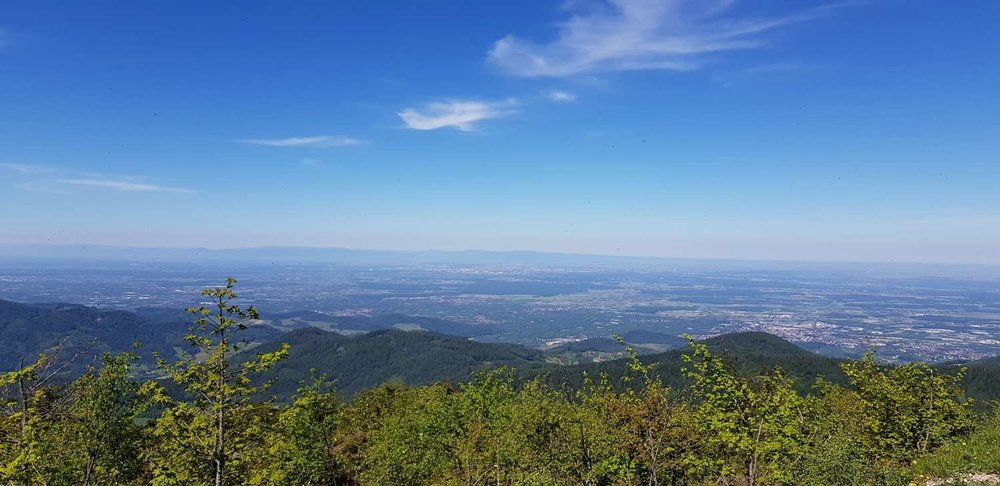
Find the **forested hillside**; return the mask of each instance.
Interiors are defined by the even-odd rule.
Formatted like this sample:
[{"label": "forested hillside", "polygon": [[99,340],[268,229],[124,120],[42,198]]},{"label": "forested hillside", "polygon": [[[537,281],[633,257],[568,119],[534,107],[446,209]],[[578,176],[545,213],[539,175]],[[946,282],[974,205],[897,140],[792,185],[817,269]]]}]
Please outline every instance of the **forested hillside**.
[{"label": "forested hillside", "polygon": [[[350,397],[362,389],[390,381],[418,385],[444,380],[463,381],[476,371],[498,366],[514,366],[523,377],[543,377],[554,385],[579,389],[585,373],[595,377],[603,373],[618,379],[628,372],[627,360],[621,358],[625,346],[608,337],[568,343],[544,353],[518,345],[480,343],[460,337],[492,332],[490,326],[473,325],[433,318],[392,314],[377,316],[333,316],[309,311],[279,314],[264,314],[241,334],[240,340],[264,344],[264,349],[275,349],[282,342],[289,342],[293,349],[288,360],[273,372],[277,380],[270,393],[286,400],[312,368],[334,380],[342,396]],[[75,304],[26,304],[0,300],[0,370],[11,370],[41,353],[58,351],[63,359],[73,357],[62,370],[75,375],[99,361],[102,353],[136,352],[144,369],[154,365],[153,352],[168,357],[186,349],[182,342],[191,318],[181,309],[141,308],[133,312],[101,309]],[[825,357],[766,333],[740,333],[709,338],[705,343],[743,373],[780,366],[794,381],[798,391],[808,392],[818,377],[840,384],[847,380],[839,368],[843,360]],[[963,386],[981,407],[1000,396],[1000,357],[977,361],[933,365],[944,372],[966,367]],[[685,385],[681,372],[683,348],[643,357],[655,366],[663,381],[676,387]],[[651,353],[650,345],[676,348],[686,343],[682,338],[652,331],[628,331],[622,337],[641,354]],[[446,336],[432,332],[388,334],[370,331],[391,330],[402,322],[414,325],[410,329],[442,330]],[[327,329],[367,331],[352,338],[311,327],[315,324],[327,325]]]},{"label": "forested hillside", "polygon": [[351,397],[361,390],[389,382],[403,384],[426,384],[441,381],[465,381],[475,372],[502,366],[517,367],[544,362],[544,353],[518,345],[481,343],[462,338],[422,331],[382,330],[350,337],[314,328],[304,328],[289,333],[249,352],[276,351],[284,342],[291,346],[287,359],[280,361],[266,376],[277,380],[269,392],[280,397],[291,397],[302,380],[313,372],[325,374],[342,397]]},{"label": "forested hillside", "polygon": [[956,369],[966,369],[963,385],[969,395],[982,403],[990,401],[1000,400],[1000,357],[987,359],[952,365],[943,365],[938,367],[947,371],[952,371]]},{"label": "forested hillside", "polygon": [[[818,378],[842,385],[847,380],[841,368],[842,360],[829,358],[804,350],[785,340],[769,334],[756,332],[748,332],[719,336],[702,341],[706,346],[725,360],[728,365],[744,374],[763,372],[780,367],[793,382],[795,388],[801,392],[808,393]],[[632,372],[628,358],[616,360],[567,366],[524,369],[523,373],[527,378],[540,377],[553,386],[567,386],[572,389],[582,388],[585,377],[608,376],[613,383],[622,384],[624,378]],[[642,360],[651,365],[653,372],[665,385],[677,388],[687,386],[688,380],[682,371],[685,365],[684,356],[690,351],[686,347],[656,354],[644,355]],[[617,344],[623,348],[625,344]]]},{"label": "forested hillside", "polygon": [[[0,370],[15,370],[22,360],[29,362],[42,353],[52,354],[56,349],[63,358],[74,358],[67,363],[68,369],[79,371],[99,360],[103,352],[119,353],[133,350],[135,344],[142,344],[141,354],[149,361],[153,352],[173,356],[175,347],[183,347],[183,336],[187,334],[191,319],[180,309],[141,309],[136,312],[100,309],[81,305],[60,303],[52,304],[25,304],[0,300],[0,363]],[[250,326],[241,338],[251,341],[270,339],[283,333],[267,326]]]},{"label": "forested hillside", "polygon": [[[323,484],[486,484],[891,485],[965,483],[1000,472],[1000,411],[984,406],[978,414],[961,387],[965,367],[935,370],[922,362],[886,367],[870,353],[858,360],[831,360],[800,349],[783,340],[759,332],[724,336],[699,343],[690,339],[684,349],[647,357],[629,351],[627,360],[573,367],[542,366],[543,353],[511,345],[487,345],[421,331],[380,331],[353,339],[313,328],[293,331],[283,341],[247,348],[240,336],[260,317],[256,309],[238,306],[233,282],[204,292],[213,305],[190,310],[194,324],[181,343],[193,351],[159,361],[160,381],[138,381],[133,372],[137,357],[129,353],[108,356],[70,384],[50,380],[61,368],[60,357],[45,356],[0,377],[0,479],[8,484]],[[339,381],[352,372],[370,381],[393,380],[407,372],[426,380],[483,368],[467,381],[414,386],[388,383],[363,390],[348,402],[336,391],[338,383],[357,388],[361,381]],[[301,381],[288,403],[260,399],[274,391],[266,377]],[[506,362],[541,368],[525,375],[492,366]],[[579,382],[567,389],[552,370]],[[972,363],[985,374],[993,362]],[[316,376],[335,367],[342,375]],[[165,384],[187,393],[167,394]]]}]

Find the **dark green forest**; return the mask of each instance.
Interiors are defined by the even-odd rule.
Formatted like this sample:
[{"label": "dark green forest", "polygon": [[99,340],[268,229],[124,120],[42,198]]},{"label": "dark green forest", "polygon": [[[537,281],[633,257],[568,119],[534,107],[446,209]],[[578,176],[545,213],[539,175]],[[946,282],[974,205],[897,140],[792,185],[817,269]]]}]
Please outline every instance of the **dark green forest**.
[{"label": "dark green forest", "polygon": [[429,332],[390,330],[378,330],[362,335],[351,337],[315,328],[305,328],[290,332],[247,353],[278,351],[283,343],[291,346],[288,356],[261,378],[274,381],[267,393],[284,399],[293,396],[301,380],[315,370],[326,372],[335,371],[329,378],[341,396],[349,398],[364,389],[384,383],[399,383],[426,384],[448,379],[465,381],[475,372],[501,366],[520,367],[535,363],[544,363],[545,356],[542,352],[514,344],[488,344]]},{"label": "dark green forest", "polygon": [[[44,354],[22,361],[35,342],[3,342],[2,357],[14,370],[0,374],[0,481],[6,484],[86,485],[135,484],[176,485],[530,484],[657,485],[855,485],[970,484],[1000,473],[1000,412],[989,400],[997,394],[1000,362],[887,365],[872,352],[851,361],[821,357],[763,332],[721,336],[661,354],[641,355],[620,338],[625,359],[569,366],[551,365],[545,353],[513,345],[484,344],[428,332],[377,331],[353,339],[313,328],[272,335],[250,324],[261,318],[256,308],[240,306],[233,281],[202,292],[211,305],[189,309],[191,327],[151,338],[157,361],[150,371],[137,350],[122,352],[105,343],[103,360],[81,364],[72,360],[84,331],[73,325],[46,328],[70,338]],[[142,340],[142,329],[123,320],[113,333],[119,341]],[[41,314],[7,323],[3,331],[28,333]]]}]

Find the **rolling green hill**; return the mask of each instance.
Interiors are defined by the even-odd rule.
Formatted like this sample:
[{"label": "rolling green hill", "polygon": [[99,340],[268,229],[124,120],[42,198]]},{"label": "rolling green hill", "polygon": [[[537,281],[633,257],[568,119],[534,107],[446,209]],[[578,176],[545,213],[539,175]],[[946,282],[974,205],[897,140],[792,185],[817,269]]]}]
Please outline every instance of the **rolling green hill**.
[{"label": "rolling green hill", "polygon": [[350,337],[315,328],[306,328],[290,332],[253,350],[255,352],[276,350],[282,342],[292,345],[288,358],[277,365],[270,376],[277,379],[271,393],[280,397],[288,396],[294,392],[300,381],[308,379],[313,369],[333,380],[336,388],[342,396],[350,397],[360,390],[387,382],[401,382],[409,384],[425,384],[441,381],[463,381],[476,371],[502,366],[521,366],[544,362],[545,356],[542,352],[519,345],[482,343],[463,338],[422,331],[381,330]]},{"label": "rolling green hill", "polygon": [[[807,351],[779,337],[759,332],[744,332],[724,335],[704,340],[712,351],[720,354],[730,363],[742,372],[749,373],[780,367],[795,380],[800,391],[808,391],[818,377],[837,383],[843,383],[847,380],[839,366],[840,360],[826,357]],[[621,383],[621,378],[629,372],[627,358],[609,361],[568,366],[556,366],[534,367],[521,373],[526,377],[542,376],[551,384],[568,386],[573,389],[582,385],[584,373],[595,378],[605,373],[613,383]],[[686,383],[681,371],[683,364],[682,357],[687,351],[684,347],[662,353],[646,355],[641,358],[644,363],[654,363],[656,371],[667,386],[679,387]]]},{"label": "rolling green hill", "polygon": [[[292,345],[291,355],[273,371],[277,381],[272,393],[288,397],[313,369],[332,378],[343,395],[349,397],[361,389],[389,381],[424,384],[442,380],[462,381],[477,371],[500,366],[515,366],[523,377],[543,376],[551,383],[575,388],[582,384],[584,371],[593,377],[605,373],[615,382],[628,371],[626,359],[611,359],[620,356],[621,345],[609,339],[592,339],[569,344],[545,352],[513,344],[490,344],[470,340],[466,337],[492,331],[490,327],[431,318],[400,315],[335,317],[320,313],[300,312],[265,317],[281,326],[254,325],[240,337],[261,344],[261,349],[274,349],[283,341]],[[100,309],[74,304],[21,304],[0,299],[0,370],[14,370],[23,358],[27,363],[61,343],[64,356],[76,356],[73,369],[81,369],[102,353],[130,351],[135,341],[144,344],[140,354],[148,361],[153,351],[169,356],[179,349],[191,318],[180,311],[150,308],[129,312]],[[734,366],[747,374],[780,366],[795,381],[799,391],[808,391],[819,377],[838,384],[846,381],[840,367],[842,360],[813,353],[775,336],[755,331],[718,336],[705,341],[713,351],[721,354]],[[936,368],[950,372],[964,365],[968,370],[964,382],[967,392],[981,404],[1000,397],[1000,357],[978,361],[939,364]],[[643,362],[654,363],[665,385],[681,386],[685,382],[680,372],[684,347],[642,356]],[[678,337],[652,332],[634,331],[625,333],[626,342],[677,346]],[[350,337],[310,326],[315,322],[324,322],[328,329],[371,331]],[[395,326],[429,331],[407,332],[391,328]]]},{"label": "rolling green hill", "polygon": [[[804,349],[786,340],[770,334],[759,332],[744,332],[717,336],[704,341],[712,351],[723,356],[726,361],[743,373],[756,373],[779,367],[794,381],[799,392],[809,392],[818,378],[837,384],[845,385],[847,380],[840,366],[845,359],[828,357]],[[977,408],[985,410],[991,401],[1000,400],[1000,356],[988,359],[958,363],[941,363],[933,366],[937,369],[948,372],[954,372],[963,365],[967,370],[963,383],[968,396],[976,400]],[[522,377],[542,376],[550,384],[567,386],[574,388],[581,386],[584,373],[595,378],[606,373],[613,383],[619,383],[628,372],[628,359],[618,359],[601,362],[562,366],[535,366],[523,370]],[[666,385],[678,388],[686,384],[681,371],[686,348],[680,348],[661,353],[641,356],[643,363],[654,363],[658,374]]]},{"label": "rolling green hill", "polygon": [[[616,384],[628,372],[627,359],[572,365],[559,365],[545,360],[553,354],[511,344],[482,343],[461,338],[422,331],[382,330],[350,337],[314,328],[305,328],[291,332],[257,348],[253,352],[275,350],[283,341],[291,345],[290,356],[278,365],[269,377],[277,379],[270,393],[279,397],[288,397],[313,370],[334,380],[335,388],[347,398],[362,389],[393,381],[416,385],[444,381],[463,381],[477,371],[502,366],[516,367],[523,378],[542,377],[551,384],[575,389],[582,385],[584,373],[596,377],[605,372]],[[841,360],[829,358],[804,350],[785,340],[766,333],[749,332],[725,335],[705,340],[706,344],[740,370],[749,373],[780,367],[795,380],[800,391],[808,391],[819,377],[837,383],[845,383],[846,379],[840,368]],[[682,348],[662,353],[641,356],[645,363],[655,363],[664,383],[678,387],[685,383],[680,371],[683,364],[681,357],[687,350]],[[575,351],[587,354],[589,345]]]},{"label": "rolling green hill", "polygon": [[[191,321],[190,316],[178,311],[144,309],[138,313],[101,309],[75,304],[23,304],[0,299],[0,371],[17,369],[22,359],[29,363],[35,360],[39,353],[50,352],[59,345],[63,359],[72,359],[71,369],[80,369],[91,363],[104,352],[118,353],[132,350],[135,342],[143,344],[139,354],[150,361],[153,351],[172,356],[176,347],[183,346],[183,338]],[[251,326],[243,337],[250,341],[262,341],[278,336],[281,332],[268,326]]]}]

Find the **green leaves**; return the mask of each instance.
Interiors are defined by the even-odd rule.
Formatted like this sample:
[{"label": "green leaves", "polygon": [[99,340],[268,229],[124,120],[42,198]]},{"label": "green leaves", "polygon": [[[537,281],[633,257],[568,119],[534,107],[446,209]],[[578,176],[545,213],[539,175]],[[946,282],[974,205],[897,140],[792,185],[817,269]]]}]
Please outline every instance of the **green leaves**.
[{"label": "green leaves", "polygon": [[66,387],[45,384],[61,366],[52,366],[55,360],[47,357],[4,378],[3,383],[14,386],[19,396],[5,401],[8,407],[0,417],[0,478],[13,484],[127,484],[143,478],[145,466],[140,457],[141,445],[144,440],[138,418],[150,409],[155,388],[148,384],[141,384],[131,380],[130,369],[137,358],[132,352],[118,355],[105,354],[99,368],[92,367],[83,375]]},{"label": "green leaves", "polygon": [[235,279],[229,277],[224,286],[202,290],[202,295],[210,298],[212,306],[187,309],[189,313],[197,317],[185,339],[197,351],[193,354],[186,354],[174,363],[159,361],[161,369],[193,399],[187,402],[167,400],[165,413],[156,423],[154,434],[160,438],[149,452],[149,460],[157,464],[153,472],[153,482],[160,484],[191,481],[217,484],[247,482],[252,476],[253,452],[259,447],[258,443],[267,436],[277,417],[277,411],[267,403],[256,403],[252,399],[268,387],[268,383],[255,385],[252,377],[268,370],[288,355],[289,345],[282,345],[278,351],[261,354],[243,363],[232,363],[230,358],[243,347],[235,333],[247,329],[247,323],[260,317],[254,306],[244,309],[235,303]]},{"label": "green leaves", "polygon": [[804,425],[800,419],[803,412],[803,399],[792,389],[792,383],[779,368],[758,376],[742,376],[727,367],[721,359],[710,352],[706,346],[688,337],[692,353],[683,358],[688,365],[683,371],[692,382],[691,390],[695,403],[695,417],[712,450],[701,462],[700,466],[713,470],[721,477],[742,477],[751,486],[761,480],[780,482],[790,479],[791,467],[800,453],[804,438]]},{"label": "green leaves", "polygon": [[846,363],[843,367],[860,400],[866,446],[874,456],[908,461],[939,446],[949,438],[969,431],[973,423],[972,400],[965,397],[960,385],[965,369],[952,374],[936,371],[925,363],[913,363],[890,367],[880,366],[873,353],[869,352],[857,361]]},{"label": "green leaves", "polygon": [[42,357],[16,371],[0,374],[0,484],[193,484],[308,485],[365,484],[636,485],[640,484],[903,485],[923,474],[947,477],[996,467],[1000,451],[1000,413],[978,427],[960,385],[963,373],[942,373],[922,363],[886,367],[869,354],[843,365],[850,387],[818,381],[810,394],[799,395],[780,367],[745,374],[692,338],[676,388],[665,388],[662,373],[626,347],[630,374],[626,383],[612,383],[608,376],[585,377],[583,390],[575,391],[537,381],[519,382],[512,370],[501,368],[480,373],[467,383],[409,387],[389,383],[360,393],[350,404],[341,401],[323,377],[304,383],[289,404],[277,404],[260,398],[270,384],[259,377],[289,355],[288,344],[251,356],[239,336],[260,314],[236,304],[235,280],[228,278],[224,286],[204,290],[211,303],[188,310],[195,319],[185,340],[192,349],[171,362],[158,358],[160,372],[175,386],[170,395],[161,383],[133,381],[134,354],[106,355],[100,364],[66,386],[51,380],[61,368],[58,357]]}]

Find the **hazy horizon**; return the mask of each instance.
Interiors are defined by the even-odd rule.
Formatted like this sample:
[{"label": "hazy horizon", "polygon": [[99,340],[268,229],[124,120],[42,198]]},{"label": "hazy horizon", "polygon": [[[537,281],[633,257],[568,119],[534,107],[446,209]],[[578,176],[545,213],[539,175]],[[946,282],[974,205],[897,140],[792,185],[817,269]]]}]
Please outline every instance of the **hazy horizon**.
[{"label": "hazy horizon", "polygon": [[[302,262],[331,253],[346,252],[344,262],[349,261],[351,255],[391,255],[400,257],[398,262],[420,263],[420,260],[407,260],[408,256],[435,254],[449,255],[480,254],[487,256],[486,261],[490,262],[489,256],[535,256],[541,258],[530,262],[548,266],[557,266],[561,263],[582,264],[597,262],[604,266],[612,266],[615,261],[636,263],[646,262],[731,263],[789,265],[804,264],[831,265],[943,267],[976,268],[988,271],[990,276],[994,270],[1000,271],[1000,264],[994,263],[951,261],[844,260],[820,259],[684,257],[634,254],[619,254],[551,251],[519,248],[507,249],[460,248],[454,249],[428,248],[405,249],[387,248],[365,248],[334,246],[314,246],[276,245],[223,247],[110,245],[82,243],[72,244],[20,244],[0,243],[0,258],[7,257],[17,258],[52,257],[75,259],[97,258],[127,260],[138,256],[152,258],[173,257],[209,259],[214,255],[249,255],[249,261],[277,255],[289,259],[294,258]],[[546,260],[546,257],[566,257],[567,259],[556,261]],[[455,263],[483,263],[479,261],[464,261],[456,260]],[[370,259],[360,263],[372,263]],[[446,257],[440,262],[449,262]],[[210,253],[200,255],[203,250]]]},{"label": "hazy horizon", "polygon": [[696,2],[680,0],[555,1],[463,2],[296,3],[87,3],[32,2],[0,4],[0,107],[0,243],[194,247],[291,246],[415,250],[519,250],[671,258],[1000,264],[1000,96],[1000,65],[986,61],[1000,52],[993,30],[1000,3],[973,1],[958,8],[933,2]]}]

